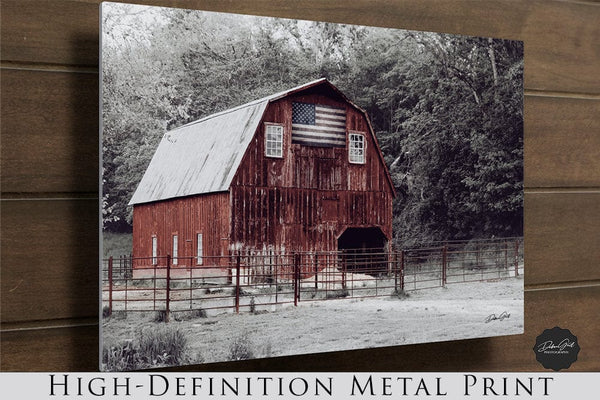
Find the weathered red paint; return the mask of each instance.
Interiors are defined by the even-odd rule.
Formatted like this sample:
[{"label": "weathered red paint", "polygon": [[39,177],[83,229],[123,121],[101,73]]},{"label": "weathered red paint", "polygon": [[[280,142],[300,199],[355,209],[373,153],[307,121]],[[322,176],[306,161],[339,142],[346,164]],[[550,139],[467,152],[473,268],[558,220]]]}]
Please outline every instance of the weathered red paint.
[{"label": "weathered red paint", "polygon": [[[388,240],[392,237],[392,204],[394,190],[380,150],[365,113],[349,102],[327,82],[302,91],[296,92],[272,102],[268,106],[227,192],[205,194],[135,205],[133,250],[136,257],[150,257],[152,253],[151,235],[158,237],[158,255],[172,254],[171,246],[173,233],[178,235],[180,257],[194,257],[196,253],[196,233],[203,233],[204,256],[222,256],[235,249],[254,250],[260,251],[270,249],[280,252],[337,250],[337,240],[347,227],[379,227]],[[347,133],[353,131],[364,133],[366,140],[366,164],[351,164],[348,159],[348,145],[344,148],[309,147],[291,143],[292,104],[294,100],[346,108]],[[265,157],[264,129],[267,123],[284,124],[283,158]],[[177,266],[186,266],[182,260]]]},{"label": "weathered red paint", "polygon": [[225,192],[200,195],[138,205],[134,205],[133,226],[133,253],[135,257],[148,257],[144,259],[138,259],[134,266],[152,266],[152,237],[156,235],[158,244],[158,258],[173,254],[172,248],[172,238],[175,233],[178,237],[178,251],[179,257],[176,267],[185,267],[191,264],[196,265],[197,246],[196,235],[201,232],[203,236],[203,265],[212,263],[210,257],[220,256],[228,254],[229,223],[230,219],[229,206],[229,194]]},{"label": "weathered red paint", "polygon": [[[231,242],[249,248],[261,249],[265,246],[298,251],[337,250],[337,239],[347,227],[379,227],[387,238],[391,239],[392,203],[394,194],[387,170],[365,114],[340,97],[334,98],[317,92],[313,94],[300,94],[289,96],[271,103],[267,109],[253,141],[247,151],[230,188],[231,210]],[[304,146],[291,143],[291,114],[293,101],[313,103],[347,108],[347,131],[363,132],[367,140],[366,163],[361,165],[348,163],[348,148],[329,148]],[[269,122],[284,124],[284,146],[282,158],[266,157],[264,153],[264,124]]]}]

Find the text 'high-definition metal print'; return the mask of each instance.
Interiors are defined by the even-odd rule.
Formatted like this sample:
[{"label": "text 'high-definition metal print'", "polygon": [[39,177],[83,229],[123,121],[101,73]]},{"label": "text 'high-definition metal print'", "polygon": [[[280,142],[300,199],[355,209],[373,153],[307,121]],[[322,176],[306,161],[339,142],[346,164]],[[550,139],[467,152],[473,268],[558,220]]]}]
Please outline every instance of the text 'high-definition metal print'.
[{"label": "text 'high-definition metal print'", "polygon": [[101,144],[102,150],[101,263],[101,370],[118,371],[263,358],[523,333],[523,42],[343,24],[111,3],[101,4]]}]

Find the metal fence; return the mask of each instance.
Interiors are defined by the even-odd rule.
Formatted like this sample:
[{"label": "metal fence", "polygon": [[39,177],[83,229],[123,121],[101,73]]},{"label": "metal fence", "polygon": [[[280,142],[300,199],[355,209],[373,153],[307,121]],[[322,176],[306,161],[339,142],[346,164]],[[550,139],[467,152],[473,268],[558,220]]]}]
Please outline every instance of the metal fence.
[{"label": "metal fence", "polygon": [[[110,313],[116,310],[131,311],[165,311],[167,315],[173,312],[199,312],[205,315],[232,312],[248,311],[256,313],[273,310],[278,307],[306,302],[346,298],[364,298],[397,295],[407,291],[439,287],[459,283],[502,279],[523,274],[523,238],[505,238],[489,240],[455,241],[436,244],[426,247],[387,252],[377,249],[363,249],[354,251],[277,253],[271,250],[238,252],[224,257],[202,257],[202,265],[194,265],[195,258],[149,257],[145,258],[125,256],[103,260],[102,289],[103,307]],[[154,266],[141,267],[151,259]]]}]

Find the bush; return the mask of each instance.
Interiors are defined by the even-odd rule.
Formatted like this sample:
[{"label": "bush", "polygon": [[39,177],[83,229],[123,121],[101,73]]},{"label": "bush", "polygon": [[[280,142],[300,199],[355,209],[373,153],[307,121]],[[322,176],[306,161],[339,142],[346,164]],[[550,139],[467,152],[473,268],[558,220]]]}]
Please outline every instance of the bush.
[{"label": "bush", "polygon": [[113,310],[111,313],[111,319],[119,320],[123,320],[127,319],[127,312],[123,310]]},{"label": "bush", "polygon": [[394,289],[392,292],[391,296],[397,298],[401,299],[408,298],[410,295],[403,290]]},{"label": "bush", "polygon": [[168,315],[166,311],[164,310],[160,310],[156,312],[152,321],[155,322],[168,322]]},{"label": "bush", "polygon": [[206,310],[202,309],[198,309],[196,310],[189,311],[183,312],[179,312],[175,313],[174,319],[177,321],[185,321],[198,318],[207,318],[208,316]]},{"label": "bush", "polygon": [[132,233],[116,233],[107,231],[103,231],[102,236],[103,234],[103,257],[107,258],[112,255],[112,256],[117,258],[121,255],[129,255],[132,251]]},{"label": "bush", "polygon": [[[121,371],[138,369],[151,367],[174,366],[194,362],[191,358],[186,355],[187,345],[187,338],[179,329],[170,327],[161,327],[157,329],[153,327],[139,332],[135,340],[130,340],[111,346],[104,346],[102,358],[103,370],[108,371]],[[197,355],[197,360],[202,360],[201,355]]]},{"label": "bush", "polygon": [[339,290],[335,290],[337,291],[327,293],[326,298],[327,299],[333,299],[344,298],[349,296],[349,291],[346,289],[341,289]]},{"label": "bush", "polygon": [[133,346],[132,341],[126,341],[117,345],[108,347],[105,345],[103,348],[102,360],[103,366],[103,370],[108,371],[120,371],[136,369],[139,365],[139,359],[137,350]]},{"label": "bush", "polygon": [[229,353],[228,360],[232,361],[245,360],[254,358],[253,345],[249,339],[247,333],[234,339],[229,348]]},{"label": "bush", "polygon": [[153,328],[140,332],[138,345],[140,357],[143,363],[150,365],[178,365],[185,361],[185,350],[187,346],[187,339],[183,333],[177,328],[165,327],[158,329]]}]

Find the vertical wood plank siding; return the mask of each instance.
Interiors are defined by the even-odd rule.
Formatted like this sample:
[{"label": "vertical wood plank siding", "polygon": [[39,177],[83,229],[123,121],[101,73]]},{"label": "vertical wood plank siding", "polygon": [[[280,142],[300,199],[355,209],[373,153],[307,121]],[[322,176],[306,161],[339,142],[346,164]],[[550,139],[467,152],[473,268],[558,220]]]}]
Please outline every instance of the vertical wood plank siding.
[{"label": "vertical wood plank siding", "polygon": [[[192,261],[195,265],[195,258],[197,250],[197,243],[196,238],[198,233],[203,233],[203,257],[210,257],[227,255],[229,230],[229,193],[223,192],[188,197],[137,205],[134,207],[133,244],[133,252],[135,257],[149,257],[152,253],[152,236],[157,236],[157,257],[172,255],[172,236],[177,233],[179,246],[178,253],[180,257],[195,257]],[[135,266],[152,266],[151,259],[139,261]],[[190,260],[179,260],[178,266],[186,266],[190,265]]]},{"label": "vertical wood plank siding", "polygon": [[[347,227],[379,227],[390,240],[392,235],[392,208],[393,190],[386,174],[386,168],[380,156],[376,142],[364,114],[340,98],[316,92],[300,94],[284,98],[270,104],[231,185],[231,243],[259,250],[270,247],[279,250],[319,251],[337,249],[337,239]],[[297,101],[345,108],[347,113],[346,130],[365,133],[366,143],[366,164],[350,164],[348,160],[348,148],[336,148],[316,147],[293,144],[291,139],[292,103]],[[265,123],[278,123],[284,126],[283,158],[265,157]]]}]

